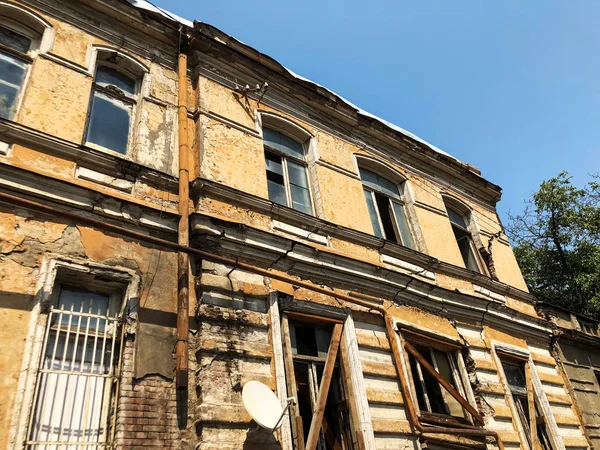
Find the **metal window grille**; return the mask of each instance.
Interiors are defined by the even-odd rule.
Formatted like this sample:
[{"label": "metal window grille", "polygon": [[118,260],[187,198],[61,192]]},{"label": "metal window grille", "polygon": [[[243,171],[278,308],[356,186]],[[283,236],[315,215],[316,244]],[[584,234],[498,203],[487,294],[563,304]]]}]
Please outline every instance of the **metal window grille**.
[{"label": "metal window grille", "polygon": [[109,428],[109,419],[116,391],[123,343],[122,334],[124,329],[109,295],[63,286],[57,304],[49,311],[35,389],[34,403],[31,412],[26,448],[33,449],[53,450],[78,448],[93,449],[109,448],[111,444],[114,426]]}]

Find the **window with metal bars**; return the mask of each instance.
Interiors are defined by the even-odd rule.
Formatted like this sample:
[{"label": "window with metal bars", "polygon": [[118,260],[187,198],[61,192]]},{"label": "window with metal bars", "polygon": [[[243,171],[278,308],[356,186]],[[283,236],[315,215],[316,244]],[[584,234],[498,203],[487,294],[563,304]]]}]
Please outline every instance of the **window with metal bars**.
[{"label": "window with metal bars", "polygon": [[49,311],[35,387],[35,396],[29,422],[27,448],[50,450],[83,448],[96,449],[105,448],[111,445],[114,428],[109,422],[109,417],[114,417],[114,404],[123,339],[123,328],[119,310],[120,300],[118,295],[92,291],[69,285],[61,285],[57,301]]},{"label": "window with metal bars", "polygon": [[400,189],[398,185],[375,173],[361,167],[359,170],[367,206],[375,235],[379,237],[414,249],[416,248],[405,210],[404,200]]},{"label": "window with metal bars", "polygon": [[264,127],[263,134],[269,199],[274,202],[308,214],[314,214],[311,197],[309,179],[307,170],[304,144],[276,130]]},{"label": "window with metal bars", "polygon": [[548,450],[552,450],[552,446],[546,428],[546,423],[545,418],[541,411],[537,397],[528,383],[528,376],[525,369],[525,363],[508,359],[501,358],[501,362],[502,366],[514,405],[518,415],[518,419],[522,426],[528,442],[529,448]]},{"label": "window with metal bars", "polygon": [[[415,356],[409,353],[408,357],[411,377],[413,382],[413,387],[420,411],[421,419],[426,422],[428,417],[435,418],[435,416],[450,416],[455,419],[466,424],[470,424],[469,416],[459,402],[443,388],[433,375],[426,370]],[[464,385],[457,366],[457,355],[455,350],[444,350],[421,344],[414,343],[413,347],[435,370],[438,374],[456,390],[462,397],[466,397]]]}]

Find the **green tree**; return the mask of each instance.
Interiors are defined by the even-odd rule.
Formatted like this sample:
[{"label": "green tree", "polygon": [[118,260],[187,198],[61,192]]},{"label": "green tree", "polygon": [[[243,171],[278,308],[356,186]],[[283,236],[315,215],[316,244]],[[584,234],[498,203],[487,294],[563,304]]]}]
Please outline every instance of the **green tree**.
[{"label": "green tree", "polygon": [[600,180],[597,174],[582,190],[573,186],[569,173],[563,171],[555,177],[543,182],[537,192],[528,200],[527,205],[522,214],[514,216],[509,213],[509,223],[506,231],[514,246],[514,251],[530,291],[540,300],[596,318],[600,318]]}]

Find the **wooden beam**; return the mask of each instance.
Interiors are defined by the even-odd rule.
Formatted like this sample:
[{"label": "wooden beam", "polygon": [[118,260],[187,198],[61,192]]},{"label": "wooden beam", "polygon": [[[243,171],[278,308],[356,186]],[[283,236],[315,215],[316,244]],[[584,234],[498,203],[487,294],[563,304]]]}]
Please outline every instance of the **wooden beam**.
[{"label": "wooden beam", "polygon": [[302,419],[299,413],[299,408],[297,387],[294,369],[293,357],[288,319],[287,314],[282,314],[281,329],[283,340],[283,354],[287,385],[288,395],[294,398],[296,402],[296,405],[291,407],[292,414],[292,418],[291,422],[293,439],[295,443],[295,450],[304,450],[304,437]]},{"label": "wooden beam", "polygon": [[339,347],[343,326],[342,324],[336,324],[334,327],[328,351],[327,358],[319,390],[317,401],[317,407],[313,414],[307,441],[306,442],[306,450],[316,450],[320,431],[322,425],[327,398]]},{"label": "wooden beam", "polygon": [[535,397],[533,385],[531,378],[531,370],[528,364],[526,362],[525,367],[526,385],[527,389],[529,421],[531,448],[534,450],[538,450],[539,446],[537,432],[537,414],[535,404]]},{"label": "wooden beam", "polygon": [[482,425],[484,424],[483,418],[473,406],[463,397],[456,390],[450,383],[446,381],[412,345],[407,341],[405,341],[405,349],[416,358],[423,368],[424,368],[455,398],[473,417],[476,421]]}]

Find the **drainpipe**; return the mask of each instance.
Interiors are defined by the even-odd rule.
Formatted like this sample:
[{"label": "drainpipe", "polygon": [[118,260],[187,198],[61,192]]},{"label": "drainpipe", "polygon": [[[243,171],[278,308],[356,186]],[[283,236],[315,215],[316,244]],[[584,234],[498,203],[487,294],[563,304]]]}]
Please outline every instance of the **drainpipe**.
[{"label": "drainpipe", "polygon": [[[187,121],[187,57],[185,45],[186,37],[183,36],[184,40],[179,50],[178,63],[178,119],[179,187],[178,195],[179,209],[178,244],[184,247],[189,247],[189,151]],[[178,390],[188,390],[188,354],[189,316],[189,254],[179,250],[177,275],[178,279],[176,349],[176,386]]]}]

